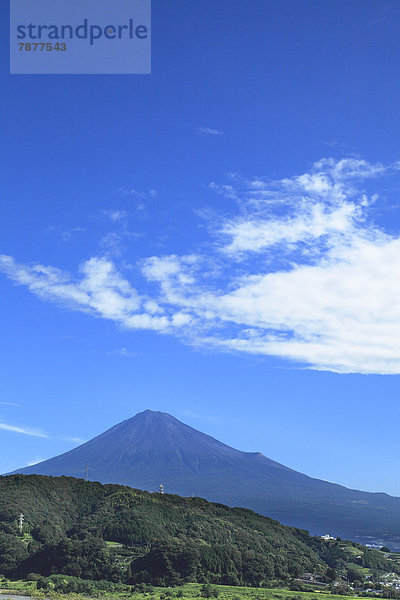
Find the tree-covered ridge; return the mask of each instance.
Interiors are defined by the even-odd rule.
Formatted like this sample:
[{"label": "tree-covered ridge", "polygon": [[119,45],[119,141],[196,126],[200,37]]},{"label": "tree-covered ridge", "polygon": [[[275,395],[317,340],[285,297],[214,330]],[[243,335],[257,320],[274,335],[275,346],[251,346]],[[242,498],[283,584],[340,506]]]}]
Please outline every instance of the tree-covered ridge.
[{"label": "tree-covered ridge", "polygon": [[[289,527],[245,509],[228,507],[198,498],[184,498],[174,495],[150,493],[118,485],[104,485],[75,478],[15,475],[0,478],[0,572],[9,576],[23,576],[32,572],[48,575],[58,573],[91,579],[132,582],[150,582],[163,585],[185,581],[253,585],[266,585],[273,580],[287,581],[311,571],[326,579],[334,568],[342,569],[350,559],[338,542],[327,542],[311,536],[305,531]],[[364,566],[393,571],[393,563],[389,563],[382,553],[363,549],[360,553]],[[17,519],[21,512],[25,518],[22,535],[19,530]],[[105,541],[121,544],[117,551]]]}]

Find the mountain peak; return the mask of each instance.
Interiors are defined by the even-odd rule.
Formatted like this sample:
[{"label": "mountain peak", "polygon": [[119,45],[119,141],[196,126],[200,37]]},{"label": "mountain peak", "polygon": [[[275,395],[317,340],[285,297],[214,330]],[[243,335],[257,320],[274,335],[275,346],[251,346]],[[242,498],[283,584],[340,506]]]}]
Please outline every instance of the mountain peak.
[{"label": "mountain peak", "polygon": [[149,409],[145,409],[144,411],[140,412],[126,420],[134,420],[160,420],[158,421],[167,420],[171,420],[179,422],[176,418],[169,414],[161,411],[156,411]]},{"label": "mountain peak", "polygon": [[207,470],[210,465],[233,463],[239,457],[251,455],[230,447],[210,436],[183,423],[168,413],[147,409],[119,423],[91,440],[68,452],[30,467],[23,468],[17,472],[31,474],[84,476],[87,464],[90,479],[97,479],[102,482],[115,483],[122,483],[145,489],[153,489],[158,486],[160,481],[167,478],[185,477]]},{"label": "mountain peak", "polygon": [[131,441],[136,444],[141,440],[140,444],[145,441],[143,436],[147,436],[147,443],[154,445],[158,443],[158,439],[149,437],[158,429],[163,430],[164,434],[168,436],[168,432],[175,434],[174,442],[175,446],[179,444],[179,435],[186,431],[195,436],[203,436],[212,440],[214,439],[194,429],[180,421],[173,416],[164,412],[147,409],[123,421],[97,437],[105,435],[109,432],[113,432],[117,429],[126,433],[131,437]]},{"label": "mountain peak", "polygon": [[146,409],[143,411],[138,413],[131,418],[137,418],[146,415],[151,415],[155,416],[158,415],[166,417],[170,417],[174,418],[168,413],[167,413],[160,411],[155,411],[150,409]]}]

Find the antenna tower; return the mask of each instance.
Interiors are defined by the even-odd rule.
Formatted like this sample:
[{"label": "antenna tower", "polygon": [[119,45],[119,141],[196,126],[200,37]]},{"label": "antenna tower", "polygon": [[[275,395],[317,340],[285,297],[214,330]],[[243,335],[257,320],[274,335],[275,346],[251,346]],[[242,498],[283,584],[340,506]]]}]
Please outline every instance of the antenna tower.
[{"label": "antenna tower", "polygon": [[24,533],[23,532],[24,516],[22,512],[21,513],[18,518],[18,523],[20,534]]}]

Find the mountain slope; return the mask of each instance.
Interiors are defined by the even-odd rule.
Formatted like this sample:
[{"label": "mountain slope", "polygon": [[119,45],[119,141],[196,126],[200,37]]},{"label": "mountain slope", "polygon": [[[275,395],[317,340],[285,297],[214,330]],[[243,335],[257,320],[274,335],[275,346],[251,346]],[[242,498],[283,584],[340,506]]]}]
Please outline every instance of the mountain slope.
[{"label": "mountain slope", "polygon": [[147,410],[115,426],[88,442],[68,452],[38,464],[15,471],[17,473],[83,477],[88,465],[89,479],[107,483],[118,483],[152,491],[162,482],[167,491],[185,496],[196,495],[210,500],[249,508],[287,524],[307,529],[314,533],[329,533],[348,538],[376,536],[394,540],[400,536],[400,499],[381,493],[362,492],[308,477],[271,460],[259,453],[247,453],[232,448],[182,423],[168,414]]},{"label": "mountain slope", "polygon": [[[183,498],[175,495],[150,493],[117,485],[104,485],[73,478],[14,475],[0,478],[0,573],[16,576],[33,572],[45,575],[57,573],[92,579],[110,579],[114,581],[134,582],[145,581],[163,585],[185,581],[210,581],[217,583],[264,585],[275,578],[285,582],[308,571],[329,578],[329,567],[338,569],[345,579],[354,560],[354,546],[335,541],[326,542],[310,536],[304,531],[288,527],[248,510],[211,503],[199,498]],[[382,553],[357,546],[358,566],[400,572],[400,568]],[[23,536],[20,535],[17,519],[21,511],[24,515]],[[125,544],[124,548],[107,547],[104,540]]]}]

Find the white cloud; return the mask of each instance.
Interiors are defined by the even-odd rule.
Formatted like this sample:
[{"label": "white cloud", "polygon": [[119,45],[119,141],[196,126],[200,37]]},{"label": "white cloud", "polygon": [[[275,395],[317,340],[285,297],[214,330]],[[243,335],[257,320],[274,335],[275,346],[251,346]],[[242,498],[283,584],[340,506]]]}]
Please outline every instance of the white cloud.
[{"label": "white cloud", "polygon": [[103,214],[111,219],[111,221],[115,223],[120,222],[125,220],[127,216],[127,212],[124,210],[105,210],[104,209]]},{"label": "white cloud", "polygon": [[12,407],[22,407],[22,405],[18,403],[4,401],[0,401],[0,405]]},{"label": "white cloud", "polygon": [[85,232],[85,229],[81,227],[76,227],[69,230],[63,230],[61,227],[57,226],[50,226],[46,229],[46,233],[58,235],[62,242],[66,242],[72,238],[75,234]]},{"label": "white cloud", "polygon": [[[397,163],[387,168],[352,159],[348,161],[319,161],[310,173],[268,185],[259,179],[247,183],[250,197],[245,216],[225,221],[220,231],[230,242],[220,244],[219,250],[228,255],[231,277],[225,289],[216,283],[213,290],[193,277],[193,271],[182,257],[170,256],[149,259],[145,267],[145,274],[160,284],[165,301],[183,308],[202,324],[205,333],[197,331],[197,343],[256,354],[281,356],[315,368],[343,372],[376,373],[400,373],[400,310],[396,299],[400,296],[400,238],[388,235],[368,222],[365,211],[376,199],[375,195],[369,197],[355,185],[360,180],[397,170]],[[252,265],[236,274],[236,262],[246,254],[256,253],[264,260],[265,267],[252,272]],[[284,204],[288,209],[283,217],[270,212],[271,200],[275,204]],[[283,267],[271,267],[270,254],[288,259]],[[240,193],[230,186],[226,195],[240,197]]]},{"label": "white cloud", "polygon": [[83,439],[75,436],[62,435],[58,437],[58,439],[69,442],[78,443],[76,444],[81,444],[85,443],[86,440]]},{"label": "white cloud", "polygon": [[219,130],[211,128],[205,127],[198,127],[194,130],[197,132],[204,135],[223,135],[223,132]]},{"label": "white cloud", "polygon": [[154,314],[157,304],[153,299],[138,295],[136,290],[117,270],[112,261],[106,258],[93,257],[80,265],[80,279],[75,280],[67,273],[55,268],[41,265],[27,266],[16,263],[12,257],[0,255],[0,268],[17,284],[26,285],[31,292],[48,301],[55,301],[75,310],[87,312],[95,316],[112,320],[129,329],[147,329],[162,332],[166,332],[180,326],[184,321],[183,314],[180,310],[175,314],[174,310],[162,315]]},{"label": "white cloud", "polygon": [[214,423],[220,423],[222,418],[209,415],[205,415],[195,412],[191,410],[186,409],[181,411],[182,416],[189,417],[189,418],[201,420]]},{"label": "white cloud", "polygon": [[155,198],[157,195],[157,191],[153,188],[146,190],[140,190],[132,188],[126,186],[122,186],[117,189],[115,193],[117,193],[124,197],[132,196],[143,199],[150,198]]},{"label": "white cloud", "polygon": [[205,306],[213,311],[221,320],[235,324],[242,328],[236,337],[208,339],[208,342],[219,346],[258,354],[277,355],[310,364],[315,368],[343,372],[376,373],[400,373],[400,307],[395,299],[400,294],[400,265],[398,259],[400,248],[400,239],[386,241],[381,244],[363,240],[321,264],[298,266],[287,272],[277,272],[243,278],[238,288],[227,294],[208,298]]},{"label": "white cloud", "polygon": [[44,433],[37,430],[25,427],[16,426],[5,423],[0,422],[0,429],[12,432],[26,435],[31,436],[43,438],[48,438],[48,435]]},{"label": "white cloud", "polygon": [[135,352],[132,352],[127,349],[126,347],[122,347],[122,348],[116,350],[110,353],[110,354],[114,354],[126,357],[135,357],[139,355]]},{"label": "white cloud", "polygon": [[31,460],[26,463],[26,467],[33,466],[47,459],[43,458],[44,457],[35,457],[35,458]]},{"label": "white cloud", "polygon": [[44,431],[29,427],[21,426],[17,426],[2,422],[0,422],[0,429],[14,433],[47,439],[57,439],[70,442],[79,443],[79,444],[84,443],[85,440],[75,436],[63,435],[50,435]]},{"label": "white cloud", "polygon": [[[247,181],[233,174],[228,185],[211,184],[211,188],[229,198],[237,214],[223,217],[210,231],[217,236],[202,254],[155,256],[142,260],[141,273],[136,273],[135,286],[123,276],[113,262],[103,257],[93,257],[81,265],[79,277],[75,278],[53,267],[19,265],[10,257],[0,256],[0,266],[16,283],[27,286],[32,292],[44,299],[59,302],[71,308],[114,321],[125,328],[150,330],[182,336],[187,343],[206,345],[212,348],[286,358],[307,367],[345,373],[400,374],[400,234],[384,232],[373,220],[375,207],[379,202],[379,178],[399,173],[399,162],[386,166],[352,158],[340,160],[321,159],[307,173],[272,181],[258,176]],[[150,288],[156,290],[150,295],[140,290]]]},{"label": "white cloud", "polygon": [[275,244],[285,243],[286,245],[311,240],[325,236],[333,236],[337,234],[346,234],[351,231],[358,214],[356,205],[349,202],[333,208],[328,208],[323,203],[319,202],[304,208],[302,213],[291,218],[249,219],[237,219],[226,223],[221,231],[232,240],[222,249],[229,254],[239,254],[243,252],[258,252]]}]

